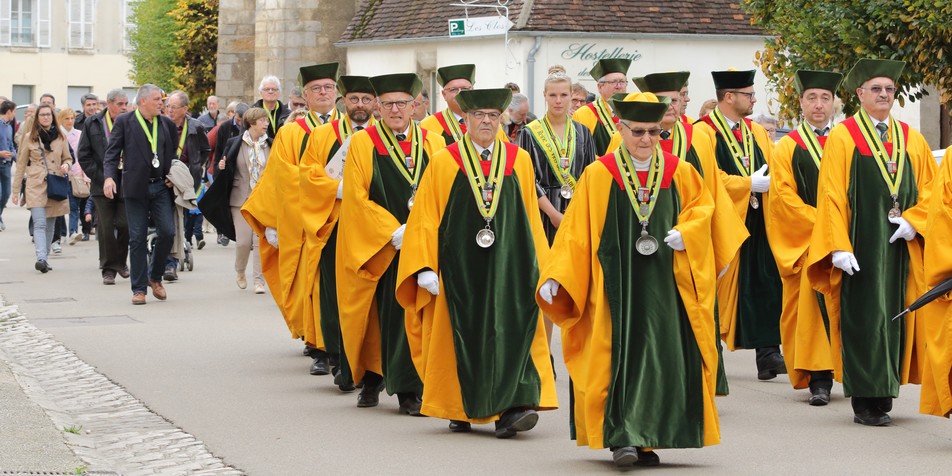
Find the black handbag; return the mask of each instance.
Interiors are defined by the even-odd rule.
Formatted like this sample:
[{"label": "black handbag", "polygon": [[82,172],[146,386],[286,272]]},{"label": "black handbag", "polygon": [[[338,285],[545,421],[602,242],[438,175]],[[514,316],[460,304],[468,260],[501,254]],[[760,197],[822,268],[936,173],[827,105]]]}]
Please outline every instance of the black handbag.
[{"label": "black handbag", "polygon": [[41,144],[39,148],[44,161],[44,164],[47,170],[47,176],[46,180],[47,184],[47,199],[59,201],[66,200],[69,195],[69,181],[67,177],[50,173],[48,165],[48,161],[45,155],[42,144]]}]

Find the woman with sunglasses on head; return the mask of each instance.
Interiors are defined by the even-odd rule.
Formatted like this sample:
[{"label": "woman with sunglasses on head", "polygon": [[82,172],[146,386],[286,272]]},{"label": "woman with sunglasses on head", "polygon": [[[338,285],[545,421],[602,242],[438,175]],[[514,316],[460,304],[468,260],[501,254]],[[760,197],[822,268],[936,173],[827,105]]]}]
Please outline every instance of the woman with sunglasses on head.
[{"label": "woman with sunglasses on head", "polygon": [[[57,217],[69,214],[69,202],[66,198],[55,200],[48,197],[48,175],[66,176],[73,162],[68,142],[57,124],[53,108],[48,105],[41,105],[36,110],[33,120],[34,125],[21,144],[13,187],[13,204],[25,206],[30,209],[34,225],[34,240],[36,252],[35,270],[45,273],[52,269],[47,260],[54,233],[54,224]],[[23,203],[19,203],[21,190],[25,192]]]}]

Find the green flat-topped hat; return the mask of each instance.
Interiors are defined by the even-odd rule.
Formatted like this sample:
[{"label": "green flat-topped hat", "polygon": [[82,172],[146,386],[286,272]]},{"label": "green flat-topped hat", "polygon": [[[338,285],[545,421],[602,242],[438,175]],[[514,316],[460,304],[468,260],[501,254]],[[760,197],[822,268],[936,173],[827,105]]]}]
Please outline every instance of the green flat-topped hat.
[{"label": "green flat-topped hat", "polygon": [[311,81],[322,79],[330,79],[337,81],[339,74],[339,64],[335,62],[333,63],[329,63],[319,64],[301,67],[299,70],[299,81],[302,88]]},{"label": "green flat-topped hat", "polygon": [[847,74],[845,79],[846,85],[849,89],[857,89],[864,83],[870,79],[878,77],[886,77],[892,79],[894,83],[898,83],[898,79],[905,65],[905,61],[875,59],[860,59]]},{"label": "green flat-topped hat", "polygon": [[460,64],[458,65],[454,65],[442,67],[437,69],[437,79],[441,87],[444,86],[451,81],[458,79],[466,79],[473,85],[475,81],[475,72],[476,66],[473,64]]},{"label": "green flat-topped hat", "polygon": [[508,107],[512,97],[512,91],[508,88],[500,88],[496,89],[485,89],[461,90],[456,97],[458,104],[463,112],[467,112],[480,109],[493,109],[502,112]]},{"label": "green flat-topped hat", "polygon": [[365,76],[353,76],[343,75],[345,76],[340,76],[337,82],[337,89],[341,95],[345,95],[349,93],[359,93],[376,94],[373,86],[370,81],[370,78]]},{"label": "green flat-topped hat", "polygon": [[415,98],[419,94],[422,89],[422,82],[416,73],[398,73],[371,77],[369,80],[373,87],[374,93],[378,96],[386,93],[395,92],[401,92],[406,93]]},{"label": "green flat-topped hat", "polygon": [[626,96],[625,100],[613,100],[613,111],[620,119],[637,122],[650,123],[660,123],[669,108],[670,98],[666,97],[658,97],[651,93],[632,93]]},{"label": "green flat-topped hat", "polygon": [[661,92],[679,92],[687,82],[691,72],[685,71],[673,72],[655,73],[633,79],[634,84],[643,92],[650,92],[654,93]]},{"label": "green flat-topped hat", "polygon": [[716,90],[727,89],[739,89],[748,87],[754,85],[755,70],[740,71],[730,70],[725,71],[715,71],[711,72]]},{"label": "green flat-topped hat", "polygon": [[794,81],[794,85],[798,93],[802,94],[805,91],[809,89],[823,89],[835,93],[843,79],[843,74],[835,72],[812,70],[798,70],[795,75]]},{"label": "green flat-topped hat", "polygon": [[590,72],[591,76],[597,81],[601,80],[601,78],[608,74],[615,73],[621,73],[626,75],[632,60],[619,58],[613,58],[611,59],[602,59],[597,61]]}]

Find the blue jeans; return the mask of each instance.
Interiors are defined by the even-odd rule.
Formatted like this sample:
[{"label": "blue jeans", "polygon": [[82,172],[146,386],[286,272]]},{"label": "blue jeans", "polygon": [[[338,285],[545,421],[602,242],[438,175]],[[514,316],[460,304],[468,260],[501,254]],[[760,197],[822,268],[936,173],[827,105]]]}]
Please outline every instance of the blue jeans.
[{"label": "blue jeans", "polygon": [[31,216],[34,224],[33,229],[33,237],[37,261],[46,261],[48,258],[48,253],[53,240],[55,217],[46,218],[46,209],[42,207],[30,208]]},{"label": "blue jeans", "polygon": [[132,291],[145,293],[150,281],[161,282],[164,269],[162,265],[150,267],[147,246],[148,228],[151,221],[156,230],[157,237],[153,257],[154,263],[166,263],[173,243],[173,239],[176,229],[174,220],[172,192],[161,179],[148,184],[148,198],[125,198],[125,207],[129,236],[130,274]]},{"label": "blue jeans", "polygon": [[0,165],[0,222],[2,222],[2,215],[7,203],[10,198],[12,189],[11,186],[11,174],[12,160]]}]

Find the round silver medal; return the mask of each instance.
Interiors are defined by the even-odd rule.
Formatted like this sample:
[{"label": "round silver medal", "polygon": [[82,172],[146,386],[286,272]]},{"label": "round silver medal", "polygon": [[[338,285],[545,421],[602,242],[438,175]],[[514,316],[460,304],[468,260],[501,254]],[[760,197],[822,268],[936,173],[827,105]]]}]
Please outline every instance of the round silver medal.
[{"label": "round silver medal", "polygon": [[643,230],[640,237],[636,241],[636,250],[641,254],[646,256],[654,254],[659,248],[659,244],[657,240],[646,231]]},{"label": "round silver medal", "polygon": [[760,207],[760,203],[757,197],[751,194],[750,199],[750,205],[753,209],[757,209]]},{"label": "round silver medal", "polygon": [[154,168],[159,168],[160,164],[159,160],[157,156],[154,156],[151,163]]},{"label": "round silver medal", "polygon": [[412,210],[412,208],[414,204],[415,194],[409,198],[407,203],[408,209],[408,210]]},{"label": "round silver medal", "polygon": [[567,200],[572,198],[573,194],[572,186],[568,185],[563,185],[560,190],[560,194],[562,198]]},{"label": "round silver medal", "polygon": [[902,213],[900,209],[898,207],[894,207],[889,210],[888,215],[889,218],[895,218],[900,217]]},{"label": "round silver medal", "polygon": [[494,234],[492,230],[488,228],[484,228],[479,231],[476,235],[476,242],[479,247],[484,248],[488,248],[492,246],[495,242],[495,238]]}]

